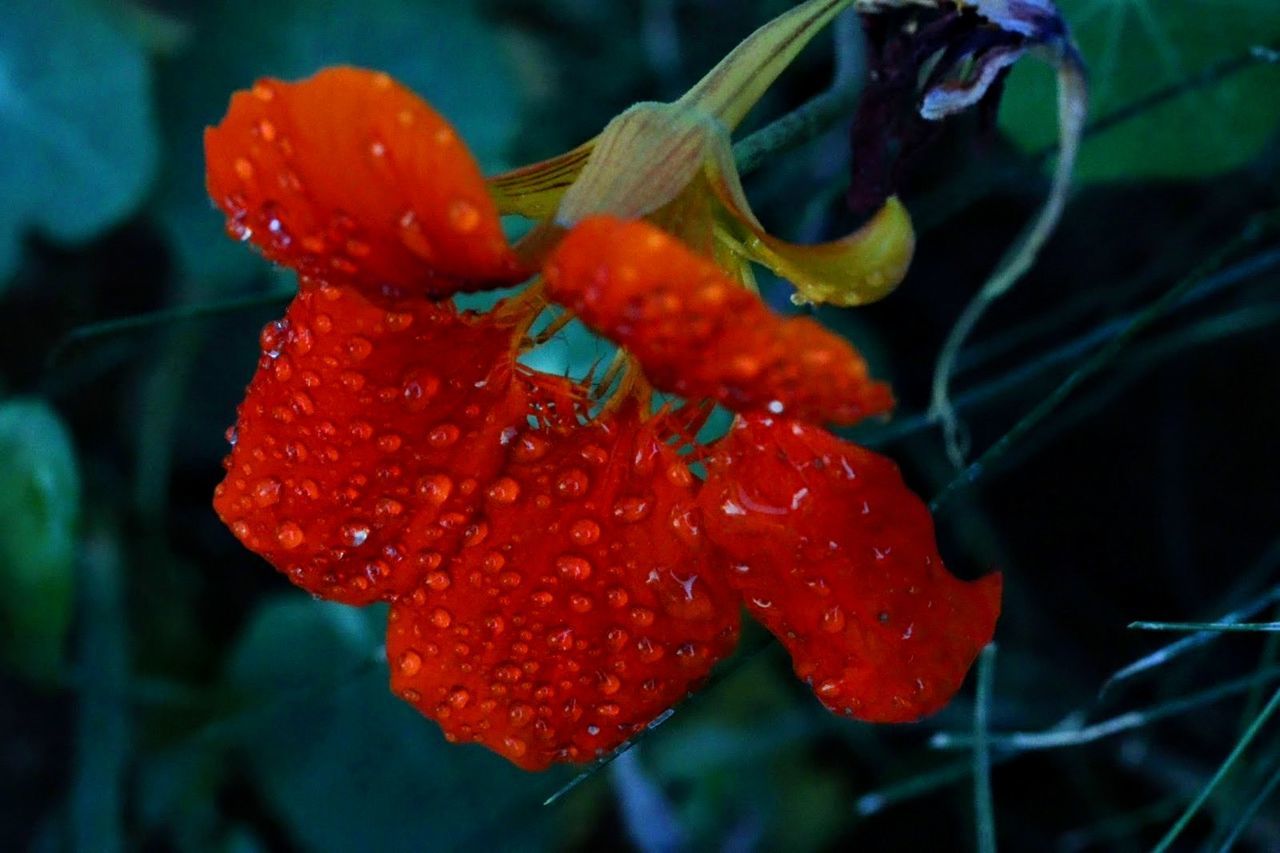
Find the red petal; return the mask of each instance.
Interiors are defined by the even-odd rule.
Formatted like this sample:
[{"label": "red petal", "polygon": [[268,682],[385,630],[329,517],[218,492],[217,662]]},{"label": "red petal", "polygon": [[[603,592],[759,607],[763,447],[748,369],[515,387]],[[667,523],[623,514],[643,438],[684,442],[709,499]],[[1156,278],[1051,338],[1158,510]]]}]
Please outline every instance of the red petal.
[{"label": "red petal", "polygon": [[772,312],[756,295],[744,290],[708,259],[702,258],[656,227],[643,222],[597,217],[579,223],[557,248],[546,269],[549,296],[574,310],[588,325],[632,351],[655,387],[691,398],[711,398],[738,412],[769,411],[804,420],[848,424],[891,408],[893,399],[886,385],[868,379],[866,363],[847,342],[808,318],[784,318]]},{"label": "red petal", "polygon": [[529,403],[522,383],[512,381],[511,327],[491,319],[457,315],[451,307],[419,299],[404,300],[391,312],[368,301],[354,289],[305,285],[282,320],[268,325],[262,334],[263,356],[239,411],[235,445],[227,461],[228,474],[215,493],[215,509],[241,541],[313,594],[359,605],[413,586],[464,538],[483,490],[501,465],[507,441],[525,424]]},{"label": "red petal", "polygon": [[502,232],[497,212],[476,162],[449,124],[422,100],[384,74],[337,66],[296,84],[266,79],[233,96],[226,118],[205,134],[208,191],[227,216],[231,234],[252,241],[271,259],[310,276],[353,284],[370,294],[443,296],[457,291],[499,287],[525,277]]},{"label": "red petal", "polygon": [[696,523],[694,479],[682,461],[631,414],[607,422],[565,430],[527,430],[512,446],[512,463],[488,489],[485,517],[469,547],[392,606],[387,643],[394,692],[440,723],[449,740],[482,743],[525,769],[538,770],[560,761],[583,762],[615,747],[684,696],[736,642],[738,616],[736,596],[722,586]]},{"label": "red petal", "polygon": [[937,551],[932,521],[924,504],[904,486],[895,465],[888,459],[847,443],[818,428],[789,421],[758,417],[738,419],[709,462],[710,476],[700,497],[709,538],[733,559],[729,580],[743,595],[750,611],[778,637],[792,655],[795,670],[829,709],[872,722],[907,722],[938,711],[956,693],[979,650],[991,639],[1000,607],[1001,576],[993,573],[974,582],[959,581],[947,571]]}]

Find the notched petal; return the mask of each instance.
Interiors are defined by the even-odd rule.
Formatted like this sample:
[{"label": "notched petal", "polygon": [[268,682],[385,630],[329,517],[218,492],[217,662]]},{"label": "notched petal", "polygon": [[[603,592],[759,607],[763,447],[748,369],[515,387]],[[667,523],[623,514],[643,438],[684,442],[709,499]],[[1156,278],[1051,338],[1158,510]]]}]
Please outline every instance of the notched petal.
[{"label": "notched petal", "polygon": [[296,83],[265,79],[233,97],[226,117],[205,133],[208,191],[228,218],[228,229],[234,237],[253,242],[271,259],[305,275],[352,284],[373,297],[446,296],[454,292],[499,287],[520,281],[527,274],[505,240],[496,208],[473,157],[448,123],[422,100],[384,74],[338,66]]},{"label": "notched petal", "polygon": [[774,313],[756,296],[729,279],[712,261],[698,256],[673,237],[647,223],[600,217],[581,222],[558,247],[545,269],[548,296],[575,311],[585,323],[624,347],[638,359],[647,377],[657,388],[694,399],[710,398],[736,411],[783,412],[798,419],[846,424],[891,409],[892,398],[887,386],[869,379],[864,359],[844,340],[808,318],[784,318]]},{"label": "notched petal", "polygon": [[735,644],[738,624],[738,605],[703,539],[697,517],[693,476],[680,458],[628,409],[588,426],[526,429],[511,442],[508,466],[486,489],[483,511],[462,550],[391,607],[387,641],[393,691],[439,723],[450,741],[480,743],[527,770],[541,770],[556,762],[586,762],[616,747],[686,695]]},{"label": "notched petal", "polygon": [[923,502],[905,487],[893,462],[815,428],[788,420],[751,417],[739,419],[708,462],[709,477],[700,497],[708,537],[731,558],[730,582],[740,591],[749,610],[775,634],[791,654],[795,670],[830,710],[870,722],[907,722],[935,713],[952,698],[980,649],[990,641],[1000,608],[1001,576],[995,573],[969,583],[950,575],[937,552],[932,521]]},{"label": "notched petal", "polygon": [[527,386],[513,377],[512,325],[488,317],[460,316],[451,307],[420,299],[402,300],[391,311],[369,301],[354,289],[306,283],[284,317],[263,329],[261,360],[239,411],[225,478],[216,491],[214,505],[221,518],[242,542],[312,594],[353,605],[393,596],[413,586],[458,548],[515,432],[524,426],[530,407]]}]

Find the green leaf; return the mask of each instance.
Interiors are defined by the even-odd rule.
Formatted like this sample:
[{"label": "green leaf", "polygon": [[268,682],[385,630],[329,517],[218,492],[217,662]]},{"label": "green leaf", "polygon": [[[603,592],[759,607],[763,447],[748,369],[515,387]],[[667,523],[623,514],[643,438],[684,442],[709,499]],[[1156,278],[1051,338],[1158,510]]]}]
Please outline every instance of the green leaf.
[{"label": "green leaf", "polygon": [[[1059,0],[1059,6],[1070,25],[1090,70],[1090,116],[1095,121],[1166,87],[1178,85],[1220,62],[1244,55],[1254,45],[1274,44],[1280,36],[1280,4],[1272,0],[1234,0],[1228,4],[1198,0]],[[1276,131],[1280,116],[1280,66],[1260,64],[1177,96],[1130,120],[1086,139],[1076,171],[1085,180],[1134,179],[1148,177],[1193,177],[1213,174],[1247,164]],[[1001,112],[1001,126],[1028,150],[1041,150],[1055,141],[1053,82],[1047,67],[1030,59],[1019,62],[1010,78]]]},{"label": "green leaf", "polygon": [[21,236],[32,227],[58,241],[74,242],[91,238],[135,209],[155,171],[157,144],[152,115],[148,66],[142,53],[93,6],[76,0],[7,0],[0,32],[0,219],[0,283],[11,274],[18,260]]},{"label": "green leaf", "polygon": [[447,744],[436,725],[388,692],[386,664],[379,657],[386,608],[363,610],[311,601],[299,595],[263,605],[254,616],[233,653],[228,679],[256,711],[246,725],[238,727],[237,740],[252,771],[249,777],[301,847],[310,850],[354,850],[490,849],[485,840],[517,838],[517,847],[538,847],[544,815],[539,805],[557,774],[526,774],[481,747]]},{"label": "green leaf", "polygon": [[80,483],[71,439],[57,414],[42,402],[34,400],[12,400],[0,405],[0,519],[0,590],[0,648],[7,659],[32,676],[54,676],[63,660],[65,641],[72,610],[75,539],[80,499]]},{"label": "green leaf", "polygon": [[169,163],[160,216],[188,273],[202,278],[242,280],[263,267],[251,251],[230,241],[223,232],[223,217],[214,210],[204,190],[203,129],[221,120],[233,91],[248,88],[260,76],[301,79],[326,66],[345,63],[386,71],[429,101],[454,124],[483,165],[493,171],[505,165],[504,155],[518,128],[520,102],[515,77],[505,61],[502,45],[470,5],[456,0],[373,0],[357,4],[335,0],[225,0],[198,5],[187,49],[161,68],[161,104],[168,133]]}]

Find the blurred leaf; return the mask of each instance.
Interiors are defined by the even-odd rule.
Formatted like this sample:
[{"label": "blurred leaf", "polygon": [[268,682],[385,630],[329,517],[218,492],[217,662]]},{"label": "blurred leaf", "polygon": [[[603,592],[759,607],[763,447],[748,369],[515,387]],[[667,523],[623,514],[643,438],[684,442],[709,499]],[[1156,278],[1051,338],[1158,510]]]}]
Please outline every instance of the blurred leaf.
[{"label": "blurred leaf", "polygon": [[485,840],[502,839],[505,849],[538,847],[544,813],[538,805],[553,779],[520,771],[481,747],[447,745],[437,727],[388,692],[386,666],[374,657],[381,640],[385,607],[362,611],[340,605],[314,602],[298,597],[264,604],[252,618],[233,655],[229,675],[232,686],[252,696],[258,712],[239,731],[238,742],[251,769],[250,778],[300,845],[309,850],[400,850],[490,848]]},{"label": "blurred leaf", "polygon": [[0,404],[0,518],[5,519],[0,529],[0,624],[4,655],[31,674],[53,676],[62,661],[72,605],[75,534],[80,504],[80,483],[70,437],[57,414],[41,401],[19,399]]},{"label": "blurred leaf", "polygon": [[22,233],[32,226],[56,240],[71,242],[89,239],[135,209],[155,170],[157,144],[152,118],[149,73],[143,53],[88,3],[75,0],[7,0],[0,35],[0,171],[0,283],[15,269]]},{"label": "blurred leaf", "polygon": [[329,0],[282,0],[266,3],[255,0],[230,0],[198,5],[187,51],[165,65],[161,75],[161,103],[167,131],[168,173],[159,214],[188,273],[206,279],[242,280],[263,266],[246,247],[236,245],[223,234],[223,217],[214,210],[204,190],[203,128],[221,120],[232,93],[265,76],[293,79],[309,76],[324,66],[346,63],[386,71],[432,103],[455,126],[486,169],[495,170],[505,165],[504,155],[517,130],[520,105],[514,76],[504,61],[500,42],[468,3],[457,0],[372,0],[359,4]]},{"label": "blurred leaf", "polygon": [[[1185,81],[1218,62],[1242,55],[1252,46],[1273,43],[1280,35],[1280,4],[1272,0],[1235,0],[1227,5],[1189,0],[1059,0],[1059,5],[1072,28],[1090,71],[1090,114],[1097,120],[1155,91]],[[1208,175],[1239,166],[1253,158],[1267,139],[1276,132],[1280,113],[1280,67],[1261,65],[1171,99],[1136,119],[1095,135],[1084,144],[1076,172],[1085,179],[1102,180]],[[1051,72],[1039,62],[1020,62],[1010,77],[1001,112],[1001,126],[1030,151],[1049,147],[1056,137]]]}]

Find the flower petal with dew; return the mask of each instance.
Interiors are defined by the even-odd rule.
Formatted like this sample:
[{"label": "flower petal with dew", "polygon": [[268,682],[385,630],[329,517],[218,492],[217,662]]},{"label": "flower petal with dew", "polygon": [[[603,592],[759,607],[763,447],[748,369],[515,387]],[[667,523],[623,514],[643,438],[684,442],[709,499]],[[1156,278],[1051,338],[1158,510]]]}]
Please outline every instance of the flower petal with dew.
[{"label": "flower petal with dew", "polygon": [[231,235],[254,242],[270,259],[330,283],[348,283],[373,296],[447,296],[454,292],[501,287],[528,277],[503,235],[497,211],[475,160],[449,124],[427,104],[383,73],[338,66],[296,83],[265,79],[233,97],[226,118],[205,134],[208,192],[228,217]]},{"label": "flower petal with dew", "polygon": [[936,712],[954,695],[981,648],[991,640],[1000,607],[1001,576],[995,573],[970,583],[950,576],[937,552],[932,522],[924,503],[904,486],[895,465],[888,459],[842,441],[826,431],[794,421],[754,416],[739,418],[708,461],[709,476],[700,496],[708,538],[731,558],[730,583],[743,594],[748,610],[772,631],[791,654],[796,674],[810,684],[818,698],[833,711],[871,722],[907,722]]},{"label": "flower petal with dew", "polygon": [[542,769],[556,761],[585,761],[614,748],[686,695],[737,642],[738,601],[723,583],[718,557],[704,542],[697,520],[695,478],[680,458],[630,406],[587,425],[526,431],[513,442],[508,467],[486,490],[483,532],[392,606],[387,641],[393,690],[439,723],[450,740],[480,742],[526,769]]},{"label": "flower petal with dew", "polygon": [[417,298],[400,300],[391,310],[372,302],[352,288],[306,283],[282,319],[263,329],[261,362],[239,409],[233,447],[214,501],[218,514],[242,542],[312,594],[351,604],[363,604],[406,591],[458,546],[483,502],[483,492],[505,460],[506,445],[531,413],[530,389],[517,375],[512,346],[513,322],[494,315],[459,315],[452,307]]},{"label": "flower petal with dew", "polygon": [[647,379],[660,389],[694,399],[709,398],[735,411],[771,411],[806,420],[850,424],[893,407],[888,387],[869,378],[866,363],[847,342],[806,317],[784,318],[774,313],[760,298],[729,279],[717,264],[696,254],[665,232],[645,222],[598,217],[583,221],[564,239],[548,262],[545,273],[548,296],[564,304],[592,328],[621,345],[638,359]]}]

